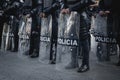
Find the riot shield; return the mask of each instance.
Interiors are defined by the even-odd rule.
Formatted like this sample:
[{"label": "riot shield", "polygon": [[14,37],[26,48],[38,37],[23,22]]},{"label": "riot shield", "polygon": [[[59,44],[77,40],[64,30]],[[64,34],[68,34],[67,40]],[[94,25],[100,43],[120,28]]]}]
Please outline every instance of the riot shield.
[{"label": "riot shield", "polygon": [[49,57],[50,59],[50,35],[52,23],[52,18],[53,17],[49,16],[46,18],[42,18],[41,23],[41,27],[40,40],[40,45],[39,56],[39,60],[40,62],[48,64],[50,60]]},{"label": "riot shield", "polygon": [[9,29],[9,25],[6,23],[4,23],[2,35],[2,36],[1,49],[2,50],[7,50],[5,49],[6,47],[7,42],[6,44],[6,38],[8,35]]},{"label": "riot shield", "polygon": [[19,34],[18,32],[19,36],[19,47],[18,51],[20,56],[22,56],[24,54],[28,53],[30,44],[29,36],[30,38],[31,27],[32,19],[30,18],[25,17],[27,16],[23,16],[20,21],[19,26]]},{"label": "riot shield", "polygon": [[14,16],[10,16],[10,20],[4,24],[3,32],[2,37],[2,43],[1,48],[6,51],[7,50],[13,50],[14,48],[14,36],[13,31],[15,24],[14,26],[15,22],[15,17]]},{"label": "riot shield", "polygon": [[114,34],[112,30],[113,26],[112,27],[112,22],[110,23],[108,23],[108,17],[103,17],[98,14],[97,13],[96,17],[93,17],[92,20],[92,26],[91,24],[92,27],[91,32],[92,30],[93,37],[95,41],[96,45],[95,43],[96,46],[93,47],[96,47],[96,54],[99,61],[109,61],[110,59],[110,55],[116,55],[117,54],[117,50],[116,39],[115,39],[113,34]]},{"label": "riot shield", "polygon": [[79,52],[78,47],[79,41],[78,43],[79,36],[79,32],[80,18],[79,14],[76,13],[78,12],[71,12],[71,14],[70,15],[66,15],[60,14],[59,22],[58,31],[58,37],[57,50],[56,65],[56,69],[58,70],[62,70],[60,69],[64,70],[68,68],[66,67],[72,66],[76,66],[78,61],[77,60],[78,50]]}]

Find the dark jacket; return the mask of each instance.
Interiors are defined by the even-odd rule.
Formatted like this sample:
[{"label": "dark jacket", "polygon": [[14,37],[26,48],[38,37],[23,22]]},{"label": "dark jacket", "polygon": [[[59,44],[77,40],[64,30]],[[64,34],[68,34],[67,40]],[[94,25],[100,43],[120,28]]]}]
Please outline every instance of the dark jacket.
[{"label": "dark jacket", "polygon": [[32,10],[29,12],[25,12],[30,14],[32,15],[35,15],[39,13],[42,9],[42,3],[43,5],[42,0],[25,0],[23,9],[27,9],[25,10],[30,9]]},{"label": "dark jacket", "polygon": [[47,8],[42,11],[47,15],[47,16],[51,14],[52,15],[54,15],[52,16],[59,14],[57,12],[60,8],[61,7],[60,4],[59,0],[51,0],[52,2],[52,4]]},{"label": "dark jacket", "polygon": [[[80,35],[79,36],[81,41],[82,39],[82,41],[89,38],[89,31],[90,27],[88,26],[90,26],[88,21],[88,17],[86,18],[87,15],[86,10],[89,6],[90,5],[95,3],[90,0],[77,0],[74,2],[70,3],[69,0],[63,0],[64,6],[64,8],[69,8],[71,12],[72,11],[77,11],[80,15],[80,27],[79,31],[80,29],[79,33]],[[70,5],[70,6],[69,7],[69,5]],[[83,13],[84,13],[84,14],[83,15]]]},{"label": "dark jacket", "polygon": [[120,2],[117,0],[100,0],[99,5],[99,9],[102,10],[108,10],[112,12],[113,13],[120,13]]},{"label": "dark jacket", "polygon": [[85,11],[83,10],[87,8],[85,7],[87,7],[92,4],[93,4],[95,3],[91,0],[77,0],[74,2],[72,3],[75,3],[71,5],[73,6],[68,6],[70,5],[70,1],[69,3],[68,0],[63,0],[64,4],[65,4],[65,8],[68,8],[69,7],[70,11],[77,11],[78,13],[82,13],[80,12]]}]

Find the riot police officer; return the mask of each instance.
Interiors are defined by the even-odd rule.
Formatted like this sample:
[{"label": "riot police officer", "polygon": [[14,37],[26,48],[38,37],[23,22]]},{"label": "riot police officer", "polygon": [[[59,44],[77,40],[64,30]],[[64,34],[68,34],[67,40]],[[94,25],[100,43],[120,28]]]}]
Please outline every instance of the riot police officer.
[{"label": "riot police officer", "polygon": [[[115,36],[118,45],[120,49],[120,36],[119,38],[120,34],[120,16],[119,18],[120,11],[119,13],[120,7],[119,8],[120,4],[119,6],[120,2],[119,1],[109,0],[110,1],[106,0],[100,0],[99,6],[100,8],[100,13],[99,11],[100,15],[110,15],[110,19],[111,18],[113,19],[108,21],[110,21],[114,24],[112,24],[112,28],[113,32],[112,30],[113,36],[114,38]],[[117,65],[118,66],[120,66],[120,57],[119,55],[119,59]]]},{"label": "riot police officer", "polygon": [[[111,13],[113,13],[113,18],[114,26],[113,24],[115,32],[117,32],[117,35],[115,36],[117,41],[117,43],[120,49],[120,2],[118,1],[112,0],[112,4],[111,8],[112,6],[111,10],[112,8]],[[119,59],[117,65],[118,66],[120,66],[120,51],[119,53]]]},{"label": "riot police officer", "polygon": [[4,13],[4,9],[6,9],[7,5],[7,1],[5,0],[0,0],[0,47],[1,45],[1,39],[2,41],[1,37],[2,39],[3,26],[5,19],[3,15]]},{"label": "riot police officer", "polygon": [[[45,4],[45,6],[43,7],[45,7],[42,14],[41,13],[41,17],[45,17],[49,15],[53,16],[52,17],[52,31],[50,37],[51,35],[50,44],[51,42],[50,47],[50,62],[51,64],[55,64],[56,62],[55,63],[56,59],[56,54],[57,50],[56,52],[57,48],[57,43],[58,29],[58,19],[59,15],[58,17],[60,10],[61,6],[60,2],[61,4],[61,0],[52,0],[50,4],[49,5]],[[47,0],[44,0],[44,3],[47,3]]]},{"label": "riot police officer", "polygon": [[[1,0],[1,7],[2,7],[4,13],[3,13],[3,15],[0,22],[3,22],[1,23],[3,27],[3,24],[4,22],[9,22],[10,21],[9,19],[10,19],[10,17],[11,15],[14,16],[15,23],[14,24],[12,24],[13,26],[12,26],[12,32],[14,36],[14,49],[12,51],[17,51],[18,50],[18,18],[19,18],[19,9],[21,7],[22,3],[20,0],[5,0],[3,1]],[[2,18],[4,18],[3,20]],[[1,28],[2,28],[2,27]],[[1,30],[2,30],[2,29]]]},{"label": "riot police officer", "polygon": [[3,19],[2,21],[3,13],[2,7],[3,3],[3,0],[0,0],[0,48],[1,46],[1,40],[3,27]]},{"label": "riot police officer", "polygon": [[[89,50],[90,52],[89,45],[89,33],[88,28],[89,24],[88,26],[85,18],[86,13],[85,12],[86,8],[90,5],[94,3],[90,0],[72,0],[74,1],[70,0],[62,0],[64,1],[64,5],[65,5],[62,11],[60,12],[65,13],[70,13],[72,11],[77,11],[80,15],[80,25],[79,38],[80,36],[79,43],[80,43],[79,47],[83,47],[82,48],[83,53],[82,51],[83,56],[82,63],[81,67],[79,67],[78,72],[84,72],[89,70]],[[76,62],[77,60],[76,59],[77,57],[77,53],[73,53],[73,55],[76,55],[76,56],[73,56],[72,61],[72,63],[71,66],[74,68],[78,66],[72,64],[77,63]]]},{"label": "riot police officer", "polygon": [[31,7],[31,11],[27,13],[30,18],[31,15],[32,19],[32,25],[31,30],[30,41],[30,45],[29,54],[31,58],[35,58],[39,56],[39,49],[40,35],[40,27],[41,25],[40,24],[41,20],[38,15],[39,13],[40,11],[41,13],[42,7],[42,0],[25,0],[24,6]]}]

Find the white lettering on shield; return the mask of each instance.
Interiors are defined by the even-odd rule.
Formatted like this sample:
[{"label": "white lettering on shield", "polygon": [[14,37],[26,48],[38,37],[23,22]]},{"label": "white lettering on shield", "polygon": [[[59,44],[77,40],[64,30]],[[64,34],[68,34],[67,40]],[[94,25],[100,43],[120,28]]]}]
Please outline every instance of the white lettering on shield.
[{"label": "white lettering on shield", "polygon": [[50,37],[45,37],[41,36],[40,39],[40,41],[46,42],[50,42]]},{"label": "white lettering on shield", "polygon": [[78,46],[78,44],[77,40],[68,39],[64,39],[58,38],[58,44],[70,46]]},{"label": "white lettering on shield", "polygon": [[97,37],[96,35],[95,40],[95,41],[99,42],[110,43],[116,43],[116,39],[115,38],[103,37]]}]

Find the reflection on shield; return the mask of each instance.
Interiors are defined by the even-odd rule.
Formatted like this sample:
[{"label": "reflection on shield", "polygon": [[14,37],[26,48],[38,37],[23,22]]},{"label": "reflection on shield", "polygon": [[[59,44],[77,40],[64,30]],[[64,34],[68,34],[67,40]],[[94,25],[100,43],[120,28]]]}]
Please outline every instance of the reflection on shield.
[{"label": "reflection on shield", "polygon": [[4,50],[5,50],[6,44],[6,40],[9,30],[9,25],[6,23],[4,23],[3,29],[2,38],[1,49]]},{"label": "reflection on shield", "polygon": [[14,16],[10,16],[10,20],[8,22],[4,23],[2,37],[2,42],[1,46],[2,50],[13,50],[14,48],[14,30],[17,26],[16,23],[17,25],[16,18]]},{"label": "reflection on shield", "polygon": [[23,16],[20,21],[19,28],[19,50],[18,50],[20,54],[18,55],[22,55],[24,52],[26,54],[29,50],[30,40],[29,40],[31,29],[32,19],[30,18],[25,17],[27,16]]},{"label": "reflection on shield", "polygon": [[113,24],[109,22],[108,24],[108,18],[106,17],[101,17],[98,13],[95,18],[94,16],[92,19],[92,29],[91,30],[96,42],[95,46],[97,50],[96,49],[96,54],[99,61],[105,61],[110,60],[110,55],[116,55],[117,54],[117,50],[116,39],[114,38],[114,34],[112,30],[113,26],[112,27]]},{"label": "reflection on shield", "polygon": [[50,37],[52,22],[52,17],[50,16],[46,18],[42,18],[41,23],[41,29],[40,40],[40,44],[39,57],[39,61],[43,63],[47,63],[48,65],[50,58]]},{"label": "reflection on shield", "polygon": [[66,15],[60,14],[59,22],[58,31],[58,38],[57,51],[56,64],[57,62],[56,67],[56,69],[61,70],[61,69],[65,69],[68,65],[76,65],[77,62],[76,59],[77,61],[76,57],[78,53],[78,46],[79,42],[78,44],[79,35],[78,37],[79,31],[80,18],[79,15],[76,13],[78,12],[71,12],[71,13],[70,15]]}]

